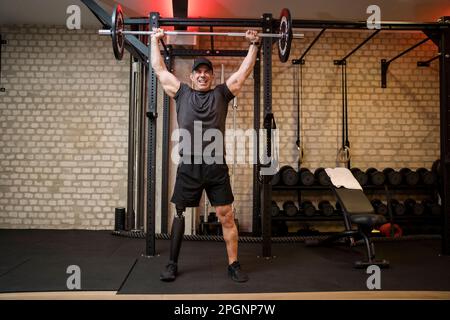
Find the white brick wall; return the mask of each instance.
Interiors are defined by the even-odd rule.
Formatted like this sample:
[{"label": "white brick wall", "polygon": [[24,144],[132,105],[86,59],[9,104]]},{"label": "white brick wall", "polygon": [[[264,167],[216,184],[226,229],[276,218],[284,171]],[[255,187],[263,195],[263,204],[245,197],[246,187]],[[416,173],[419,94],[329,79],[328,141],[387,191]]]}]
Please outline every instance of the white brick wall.
[{"label": "white brick wall", "polygon": [[[114,207],[126,205],[128,103],[129,67],[127,57],[120,63],[114,59],[109,38],[97,36],[96,30],[69,31],[62,27],[15,26],[1,28],[2,35],[9,43],[2,47],[2,85],[8,90],[0,95],[0,228],[57,228],[112,229],[114,221]],[[376,36],[348,60],[348,80],[349,136],[352,149],[352,165],[365,169],[369,167],[429,167],[439,154],[439,102],[438,61],[433,61],[431,68],[416,68],[416,62],[434,56],[438,50],[430,41],[394,62],[389,68],[387,89],[380,89],[380,58],[390,59],[423,38],[422,34],[382,32]],[[333,66],[333,60],[341,58],[367,37],[368,33],[327,31],[308,54],[304,68],[303,137],[305,151],[304,166],[314,169],[320,166],[336,166],[336,154],[341,142],[341,108],[340,67]],[[289,63],[280,64],[274,45],[273,58],[273,108],[281,134],[281,164],[296,164],[296,107],[293,103],[292,69]],[[252,169],[250,165],[238,165],[234,192],[241,231],[250,231],[252,220]],[[253,80],[249,79],[239,97],[238,127],[245,130],[253,127]],[[220,63],[224,63],[226,77],[237,69],[243,58],[212,58],[216,68],[216,77],[220,80]],[[290,59],[298,57],[317,34],[307,30],[304,40],[294,40]],[[216,37],[214,47],[232,49],[247,48],[245,41]],[[185,80],[191,64],[187,59],[177,58],[175,74]],[[209,48],[209,39],[204,38],[200,47]],[[226,127],[232,128],[231,108]],[[279,194],[280,200],[293,197],[288,194]]]},{"label": "white brick wall", "polygon": [[98,37],[95,30],[70,31],[63,27],[30,26],[1,27],[2,37],[9,42],[2,47],[2,84],[6,89],[6,93],[0,93],[0,228],[112,229],[114,222],[114,208],[126,204],[126,183],[129,65],[126,56],[123,62],[117,62],[112,55],[109,38]]}]

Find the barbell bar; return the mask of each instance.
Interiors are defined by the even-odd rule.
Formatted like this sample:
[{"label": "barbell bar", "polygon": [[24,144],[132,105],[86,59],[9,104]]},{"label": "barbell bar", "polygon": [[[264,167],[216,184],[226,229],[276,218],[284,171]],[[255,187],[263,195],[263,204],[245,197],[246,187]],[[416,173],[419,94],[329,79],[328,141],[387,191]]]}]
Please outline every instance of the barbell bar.
[{"label": "barbell bar", "polygon": [[[164,34],[171,35],[189,36],[193,35],[204,36],[217,36],[238,37],[244,37],[247,35],[244,33],[222,32],[204,32],[182,31],[164,31]],[[139,31],[123,30],[125,31],[118,31],[123,34],[138,35],[151,35],[157,32],[152,31]],[[278,33],[257,33],[258,37],[277,38],[282,38],[283,36]],[[102,29],[98,31],[98,35],[112,35],[112,30]],[[304,38],[304,34],[293,34],[293,38]]]},{"label": "barbell bar", "polygon": [[[99,35],[110,35],[112,38],[113,51],[116,59],[120,60],[123,59],[125,35],[151,35],[155,33],[154,31],[130,31],[124,29],[124,21],[123,12],[119,3],[113,12],[111,24],[112,28],[109,30],[99,30]],[[264,38],[278,38],[278,53],[281,62],[286,62],[289,58],[291,43],[293,38],[303,38],[304,34],[292,34],[292,22],[290,12],[286,7],[281,11],[280,18],[279,33],[259,33],[258,36]],[[170,35],[190,36],[194,35],[203,36],[218,36],[241,37],[245,37],[246,34],[241,32],[202,32],[180,31],[164,31],[165,34]]]}]

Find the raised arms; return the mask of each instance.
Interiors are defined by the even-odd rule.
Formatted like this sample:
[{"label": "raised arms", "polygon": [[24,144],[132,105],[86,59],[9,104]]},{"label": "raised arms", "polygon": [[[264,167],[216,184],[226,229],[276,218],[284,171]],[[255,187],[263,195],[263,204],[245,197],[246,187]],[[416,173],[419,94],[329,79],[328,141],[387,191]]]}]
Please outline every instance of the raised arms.
[{"label": "raised arms", "polygon": [[245,81],[249,76],[253,70],[256,60],[257,55],[259,48],[258,46],[259,42],[259,38],[257,35],[257,31],[251,30],[246,31],[246,39],[250,41],[250,46],[247,55],[241,64],[238,70],[234,73],[226,80],[226,84],[230,91],[235,96],[239,93]]},{"label": "raised arms", "polygon": [[173,98],[180,87],[180,82],[172,73],[167,70],[164,60],[160,52],[159,43],[159,39],[162,39],[164,37],[164,33],[162,29],[153,29],[157,32],[151,36],[151,65],[155,73],[163,88],[167,95]]}]

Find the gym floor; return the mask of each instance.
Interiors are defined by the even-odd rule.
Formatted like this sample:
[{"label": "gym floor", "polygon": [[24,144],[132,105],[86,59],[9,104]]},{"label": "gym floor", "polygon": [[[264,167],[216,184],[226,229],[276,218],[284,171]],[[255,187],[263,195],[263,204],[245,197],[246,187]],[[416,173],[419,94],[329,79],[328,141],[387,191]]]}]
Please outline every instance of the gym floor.
[{"label": "gym floor", "polygon": [[[450,257],[440,255],[440,239],[389,241],[375,242],[377,257],[387,259],[392,263],[390,268],[381,270],[380,278],[381,290],[368,290],[367,281],[370,276],[364,269],[353,269],[353,261],[364,259],[363,247],[350,248],[345,246],[323,247],[307,247],[302,243],[272,244],[273,259],[261,258],[261,243],[240,243],[239,252],[241,263],[250,276],[250,281],[241,285],[227,279],[225,253],[225,246],[222,242],[184,241],[181,253],[178,279],[172,283],[164,283],[159,280],[159,274],[167,260],[170,242],[166,240],[156,240],[157,256],[143,257],[145,240],[113,236],[109,231],[25,230],[0,230],[0,299],[208,299],[425,299],[450,299]],[[72,265],[79,266],[81,273],[81,290],[69,290],[67,286],[68,278],[72,275],[66,271]]]}]

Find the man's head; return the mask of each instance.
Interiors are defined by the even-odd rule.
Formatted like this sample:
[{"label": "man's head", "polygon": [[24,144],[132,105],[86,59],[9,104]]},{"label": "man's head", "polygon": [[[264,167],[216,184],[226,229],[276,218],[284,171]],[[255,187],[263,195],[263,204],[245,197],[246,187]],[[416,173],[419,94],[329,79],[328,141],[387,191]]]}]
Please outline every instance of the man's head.
[{"label": "man's head", "polygon": [[211,61],[205,58],[201,57],[194,60],[192,71],[190,77],[193,85],[193,89],[200,91],[207,91],[211,89],[212,84],[214,77],[213,71],[213,67]]}]

